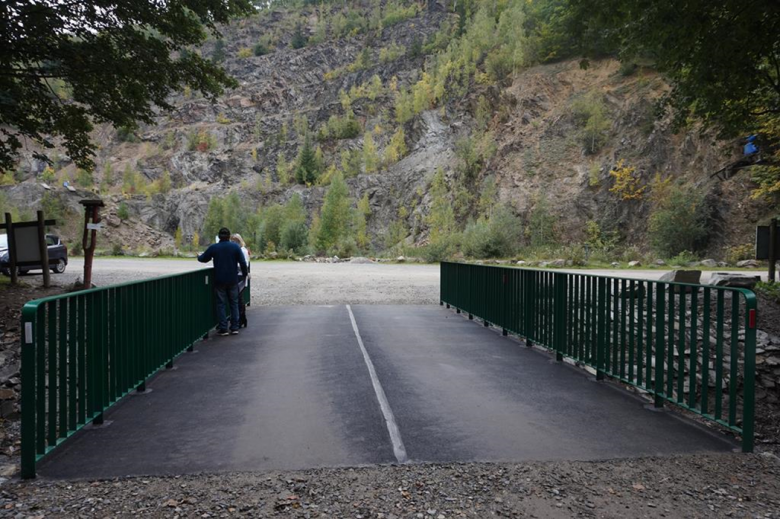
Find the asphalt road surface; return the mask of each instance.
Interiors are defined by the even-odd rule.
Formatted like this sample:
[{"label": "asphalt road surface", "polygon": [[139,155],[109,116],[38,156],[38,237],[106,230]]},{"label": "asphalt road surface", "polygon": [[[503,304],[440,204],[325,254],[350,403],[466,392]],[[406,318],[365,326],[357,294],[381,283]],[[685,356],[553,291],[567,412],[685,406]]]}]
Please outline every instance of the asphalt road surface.
[{"label": "asphalt road surface", "polygon": [[196,352],[179,357],[173,370],[163,371],[147,385],[152,391],[129,396],[106,414],[107,425],[84,429],[39,466],[40,475],[55,478],[109,478],[130,475],[181,474],[201,472],[258,471],[415,462],[563,460],[593,460],[679,453],[731,451],[737,446],[725,437],[687,421],[674,412],[649,410],[646,402],[567,364],[556,363],[549,354],[531,349],[437,305],[322,305],[318,306],[254,307],[248,310],[249,327],[236,337],[216,337],[198,344]]}]

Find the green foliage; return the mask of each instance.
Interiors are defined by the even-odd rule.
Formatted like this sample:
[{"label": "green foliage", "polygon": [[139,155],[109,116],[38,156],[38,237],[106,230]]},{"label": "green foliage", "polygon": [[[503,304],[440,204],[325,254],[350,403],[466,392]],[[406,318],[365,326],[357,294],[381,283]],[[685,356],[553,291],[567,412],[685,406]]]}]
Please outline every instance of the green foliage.
[{"label": "green foliage", "polygon": [[262,56],[270,53],[271,51],[267,42],[262,39],[253,46],[252,51],[255,56]]},{"label": "green foliage", "polygon": [[280,248],[285,251],[291,250],[297,254],[302,254],[307,247],[309,230],[305,222],[286,222],[282,228],[280,239]]},{"label": "green foliage", "polygon": [[303,32],[302,26],[299,23],[296,27],[291,40],[290,45],[293,49],[300,49],[306,46],[308,42],[308,38]]},{"label": "green foliage", "polygon": [[283,152],[280,152],[277,157],[276,168],[276,172],[278,180],[282,185],[286,185],[290,183],[291,179],[291,168],[295,165],[288,163]]},{"label": "green foliage", "polygon": [[373,140],[371,133],[366,133],[363,140],[363,155],[364,169],[366,173],[373,173],[377,171],[379,164],[379,158],[376,146]]},{"label": "green foliage", "polygon": [[508,207],[501,205],[491,212],[490,218],[481,218],[476,222],[469,223],[464,231],[462,243],[462,250],[467,256],[478,258],[510,257],[515,254],[519,246],[522,235],[522,229],[520,220]]},{"label": "green foliage", "polygon": [[379,54],[379,59],[380,63],[384,64],[392,62],[404,56],[406,52],[406,48],[402,45],[397,44],[393,41],[389,46],[381,48]]},{"label": "green foliage", "polygon": [[607,134],[612,124],[607,115],[607,111],[602,94],[596,91],[593,91],[578,98],[572,103],[572,111],[574,115],[575,121],[581,129],[580,135],[584,149],[587,154],[593,154],[597,153],[606,141]]},{"label": "green foliage", "polygon": [[233,233],[240,233],[249,244],[253,244],[253,239],[257,225],[257,219],[250,209],[241,200],[237,192],[232,192],[222,197],[215,197],[210,199],[206,216],[203,223],[202,233],[209,242],[217,235],[220,228],[227,227]]},{"label": "green foliage", "polygon": [[56,177],[54,169],[50,166],[46,166],[43,171],[41,175],[41,181],[45,183],[50,185],[56,182]]},{"label": "green foliage", "polygon": [[454,245],[450,239],[451,235],[455,232],[456,228],[455,215],[453,206],[449,196],[449,190],[445,178],[443,169],[439,168],[434,175],[429,192],[431,199],[431,204],[429,213],[426,218],[426,222],[429,227],[430,235],[429,244],[433,246],[432,250],[441,253],[451,253]]},{"label": "green foliage", "polygon": [[203,128],[199,130],[194,130],[189,133],[187,138],[188,150],[193,151],[206,152],[216,147],[216,138]]},{"label": "green foliage", "polygon": [[780,102],[780,30],[780,11],[773,0],[759,0],[746,9],[742,4],[728,0],[714,0],[706,2],[679,2],[672,0],[655,0],[650,8],[637,10],[637,3],[626,0],[579,0],[568,3],[569,32],[590,55],[598,56],[605,35],[611,48],[620,50],[621,58],[625,61],[651,56],[654,66],[670,80],[672,87],[664,101],[675,112],[677,124],[686,125],[692,116],[720,129],[724,135],[738,136],[752,133],[760,124],[756,114],[777,113]]},{"label": "green foliage", "polygon": [[215,63],[220,63],[224,61],[226,57],[225,44],[224,40],[220,39],[217,39],[214,44],[213,49],[211,55],[211,61]]},{"label": "green foliage", "polygon": [[183,236],[181,227],[177,227],[177,228],[174,234],[174,245],[176,250],[179,250],[181,248]]},{"label": "green foliage", "polygon": [[492,216],[498,196],[498,187],[494,176],[490,175],[484,179],[480,193],[478,208],[480,217],[488,219]]},{"label": "green foliage", "polygon": [[139,142],[139,138],[137,136],[135,132],[136,128],[130,125],[124,125],[126,126],[121,126],[116,129],[116,137],[119,142],[126,142],[135,143]]},{"label": "green foliage", "polygon": [[332,178],[320,213],[319,226],[313,245],[318,252],[330,251],[348,238],[350,233],[351,211],[351,203],[347,186],[340,172]]},{"label": "green foliage", "polygon": [[470,136],[459,139],[456,143],[456,156],[458,160],[457,168],[459,173],[468,179],[475,179],[490,159],[492,158],[496,151],[495,139],[491,131],[483,133],[476,133]]},{"label": "green foliage", "polygon": [[69,211],[62,200],[54,193],[47,191],[44,194],[41,200],[41,208],[44,214],[45,218],[57,220],[61,226],[66,220],[70,215]]},{"label": "green foliage", "polygon": [[83,188],[91,188],[94,184],[94,180],[91,172],[87,170],[81,169],[77,169],[76,176],[76,184]]},{"label": "green foliage", "polygon": [[602,230],[598,222],[594,220],[590,220],[586,223],[585,232],[585,239],[584,244],[589,248],[591,252],[602,252],[606,254],[610,253],[616,248],[619,238],[617,231],[606,231]]},{"label": "green foliage", "polygon": [[771,300],[776,304],[780,304],[780,282],[767,282],[761,281],[756,284],[754,291]]},{"label": "green foliage", "polygon": [[336,139],[351,139],[357,137],[360,133],[362,129],[359,122],[356,119],[351,109],[343,116],[331,115],[327,122],[319,130],[317,136],[319,140]]},{"label": "green foliage", "polygon": [[363,197],[358,202],[357,209],[354,213],[355,241],[357,245],[360,249],[365,250],[369,243],[367,232],[367,221],[371,215],[371,211],[368,197],[368,193],[364,193]]},{"label": "green foliage", "polygon": [[169,95],[186,85],[198,90],[211,101],[219,96],[225,87],[237,85],[221,68],[196,54],[180,52],[187,47],[201,44],[209,33],[218,35],[217,26],[253,10],[250,0],[183,0],[171,6],[148,0],[133,1],[131,8],[117,1],[85,0],[65,5],[21,3],[3,11],[3,26],[7,28],[0,51],[0,91],[6,101],[0,105],[0,124],[5,129],[0,144],[0,171],[11,169],[25,140],[34,142],[37,149],[52,149],[55,142],[62,145],[78,168],[94,170],[93,156],[96,146],[91,137],[94,122],[111,124],[115,127],[133,127],[139,122],[152,124],[160,109],[172,109]]},{"label": "green foliage", "polygon": [[124,201],[119,204],[117,211],[117,216],[123,221],[125,221],[129,219],[129,210],[126,203]]},{"label": "green foliage", "polygon": [[381,22],[382,27],[388,27],[396,24],[416,16],[419,10],[419,5],[413,2],[405,6],[401,1],[392,1],[385,4],[383,15]]},{"label": "green foliage", "polygon": [[536,248],[548,246],[556,244],[557,240],[555,224],[557,219],[551,212],[549,207],[549,203],[546,197],[542,194],[536,201],[528,219],[528,225],[526,231],[531,246]]},{"label": "green foliage", "polygon": [[696,251],[702,240],[706,237],[705,215],[702,194],[693,188],[686,188],[672,184],[667,190],[666,196],[662,198],[654,196],[654,205],[649,218],[648,235],[653,249],[659,254],[670,259],[684,251]]},{"label": "green foliage", "polygon": [[310,136],[307,134],[304,140],[304,143],[299,153],[295,171],[295,178],[298,183],[311,185],[315,183],[320,175],[322,168],[321,162],[317,160],[316,153],[312,146]]},{"label": "green foliage", "polygon": [[405,140],[405,134],[403,128],[399,127],[394,133],[384,151],[383,160],[384,167],[388,167],[402,159],[408,152]]},{"label": "green foliage", "polygon": [[734,265],[740,261],[754,258],[755,249],[754,244],[748,243],[744,243],[746,244],[732,246],[727,248],[726,251],[725,261],[732,265]]},{"label": "green foliage", "polygon": [[253,50],[247,47],[245,47],[238,50],[237,57],[243,59],[253,56]]}]

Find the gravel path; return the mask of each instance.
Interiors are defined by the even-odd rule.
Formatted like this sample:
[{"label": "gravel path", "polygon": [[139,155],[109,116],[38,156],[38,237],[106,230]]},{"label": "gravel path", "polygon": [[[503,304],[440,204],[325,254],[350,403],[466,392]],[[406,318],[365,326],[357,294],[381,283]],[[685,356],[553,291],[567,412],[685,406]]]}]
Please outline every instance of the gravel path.
[{"label": "gravel path", "polygon": [[501,464],[476,463],[464,464],[381,466],[251,474],[231,474],[136,478],[103,481],[10,483],[0,489],[0,517],[106,517],[110,516],[203,517],[381,518],[526,517],[549,518],[578,517],[632,518],[657,517],[751,517],[776,518],[780,512],[780,461],[772,456],[727,454],[594,462],[572,462]]},{"label": "gravel path", "polygon": [[[436,304],[439,300],[439,265],[401,264],[357,264],[343,263],[331,264],[275,261],[270,263],[257,261],[252,264],[253,303],[265,306],[290,305],[353,304]],[[193,259],[182,259],[96,258],[93,268],[93,283],[99,286],[121,283],[199,269],[207,267]],[[72,258],[65,274],[52,276],[53,283],[64,286],[72,284],[83,275],[83,258]],[[40,284],[40,275],[21,278],[31,284]]]}]

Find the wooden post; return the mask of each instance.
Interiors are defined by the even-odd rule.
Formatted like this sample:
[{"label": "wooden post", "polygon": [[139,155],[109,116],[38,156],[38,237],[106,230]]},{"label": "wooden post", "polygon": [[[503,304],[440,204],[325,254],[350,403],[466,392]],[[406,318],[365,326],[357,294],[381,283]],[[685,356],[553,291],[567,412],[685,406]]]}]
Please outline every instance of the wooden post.
[{"label": "wooden post", "polygon": [[774,282],[776,277],[776,263],[778,259],[777,240],[777,218],[773,218],[770,223],[769,230],[769,265],[768,278],[770,282]]},{"label": "wooden post", "polygon": [[50,288],[51,274],[48,253],[48,247],[46,242],[45,223],[43,212],[39,210],[37,213],[37,224],[39,247],[41,262],[43,277],[43,284],[45,288]]},{"label": "wooden post", "polygon": [[14,237],[12,217],[10,213],[5,213],[5,219],[7,235],[9,259],[10,263],[11,284],[16,285],[18,281],[18,274],[16,264],[16,249]]},{"label": "wooden post", "polygon": [[85,206],[85,217],[82,243],[84,254],[84,278],[83,282],[85,290],[92,287],[92,267],[96,243],[97,233],[96,229],[88,230],[89,223],[96,224],[100,222],[99,210],[104,204],[102,200],[82,200],[80,203]]}]

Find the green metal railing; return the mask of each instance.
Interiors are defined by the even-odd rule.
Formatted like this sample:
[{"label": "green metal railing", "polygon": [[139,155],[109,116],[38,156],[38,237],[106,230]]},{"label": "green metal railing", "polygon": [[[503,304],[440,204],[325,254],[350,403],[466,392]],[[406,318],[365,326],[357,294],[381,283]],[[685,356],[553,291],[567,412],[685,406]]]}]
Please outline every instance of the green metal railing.
[{"label": "green metal railing", "polygon": [[[145,381],[163,367],[172,367],[175,358],[190,349],[216,325],[213,286],[213,267],[185,273],[55,296],[28,302],[22,310],[22,392],[21,396],[22,428],[22,478],[35,478],[37,462],[88,423],[101,424],[105,410],[134,390],[145,391]],[[248,303],[251,296],[248,285],[243,298]]]},{"label": "green metal railing", "polygon": [[599,380],[607,376],[652,394],[658,408],[668,401],[717,423],[741,435],[743,452],[752,452],[754,444],[756,326],[756,298],[752,291],[743,289],[642,280],[553,271],[448,263],[441,263],[441,303],[501,328],[504,334],[512,333],[525,338],[529,346],[535,344],[554,351],[559,361],[568,357],[595,370]]}]

